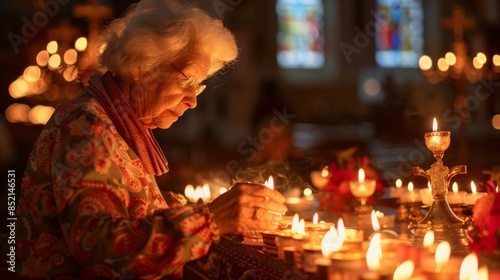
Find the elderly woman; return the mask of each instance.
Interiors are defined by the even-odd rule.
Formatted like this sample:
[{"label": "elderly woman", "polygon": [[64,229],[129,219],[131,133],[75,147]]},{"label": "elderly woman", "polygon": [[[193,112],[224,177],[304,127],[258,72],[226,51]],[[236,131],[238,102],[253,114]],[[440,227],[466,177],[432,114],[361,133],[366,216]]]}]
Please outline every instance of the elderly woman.
[{"label": "elderly woman", "polygon": [[103,34],[106,46],[99,59],[105,71],[103,75],[91,77],[87,88],[76,98],[59,106],[37,140],[31,153],[23,179],[18,209],[17,242],[17,269],[23,277],[54,279],[108,279],[132,276],[142,279],[158,279],[164,277],[182,277],[183,264],[206,254],[211,244],[222,234],[238,232],[247,229],[273,229],[286,209],[282,195],[259,184],[237,183],[226,193],[208,205],[183,205],[172,200],[167,203],[156,184],[155,176],[168,172],[167,162],[151,131],[155,128],[169,128],[186,110],[197,106],[196,98],[206,87],[200,83],[237,58],[237,49],[233,36],[222,24],[197,8],[172,0],[143,0],[133,6],[124,17],[114,21]]}]

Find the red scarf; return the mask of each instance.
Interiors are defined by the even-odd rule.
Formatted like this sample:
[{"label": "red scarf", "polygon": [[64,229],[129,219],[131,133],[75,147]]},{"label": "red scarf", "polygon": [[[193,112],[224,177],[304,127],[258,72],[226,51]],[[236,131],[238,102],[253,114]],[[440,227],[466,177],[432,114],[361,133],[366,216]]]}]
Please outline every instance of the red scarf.
[{"label": "red scarf", "polygon": [[168,172],[168,163],[163,153],[159,144],[154,137],[151,129],[147,129],[138,118],[135,112],[126,99],[120,88],[114,79],[111,72],[107,72],[102,76],[94,76],[90,77],[87,89],[91,96],[97,100],[101,104],[105,111],[112,121],[118,132],[135,153],[139,156],[147,173],[157,175],[161,175]]}]

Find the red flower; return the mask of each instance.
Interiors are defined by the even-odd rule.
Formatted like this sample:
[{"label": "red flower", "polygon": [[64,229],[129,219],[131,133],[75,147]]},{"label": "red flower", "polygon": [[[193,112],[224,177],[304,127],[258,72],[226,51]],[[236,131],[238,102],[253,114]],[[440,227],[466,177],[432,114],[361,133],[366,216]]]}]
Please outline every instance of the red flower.
[{"label": "red flower", "polygon": [[490,254],[492,254],[500,246],[498,238],[500,237],[500,193],[490,192],[485,196],[481,197],[474,206],[473,213],[473,219],[474,229],[469,233],[473,240],[472,249],[479,254],[483,250]]}]

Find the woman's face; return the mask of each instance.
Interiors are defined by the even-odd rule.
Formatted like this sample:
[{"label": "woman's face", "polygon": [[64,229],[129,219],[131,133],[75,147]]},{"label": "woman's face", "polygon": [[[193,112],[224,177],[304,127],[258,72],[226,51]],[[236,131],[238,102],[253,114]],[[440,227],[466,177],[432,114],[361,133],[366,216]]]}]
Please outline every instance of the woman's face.
[{"label": "woman's face", "polygon": [[[135,96],[143,96],[143,98],[132,97],[131,102],[136,110],[139,118],[147,128],[169,128],[188,109],[196,107],[197,103],[197,91],[201,82],[206,79],[210,65],[209,56],[202,56],[196,60],[178,60],[168,65],[163,66],[153,81],[145,85],[137,85],[146,92]],[[196,81],[193,83],[186,83],[187,78],[191,77]],[[131,89],[132,93],[135,90]]]}]

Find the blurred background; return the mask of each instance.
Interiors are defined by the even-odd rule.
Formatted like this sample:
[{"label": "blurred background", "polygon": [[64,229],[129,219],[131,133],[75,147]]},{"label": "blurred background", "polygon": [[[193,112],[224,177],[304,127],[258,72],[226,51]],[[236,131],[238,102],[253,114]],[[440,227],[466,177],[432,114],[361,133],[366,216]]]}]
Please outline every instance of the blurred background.
[{"label": "blurred background", "polygon": [[[366,154],[386,185],[391,185],[398,178],[412,178],[411,168],[416,165],[427,169],[433,160],[423,141],[423,134],[432,130],[432,120],[436,117],[440,130],[452,131],[452,143],[444,158],[445,166],[466,164],[470,170],[463,180],[485,180],[483,172],[500,163],[500,104],[499,91],[500,39],[500,2],[495,0],[460,1],[444,0],[279,0],[261,1],[239,0],[199,0],[194,3],[221,20],[235,34],[240,51],[238,62],[207,81],[207,90],[199,97],[197,109],[189,111],[169,129],[154,131],[169,161],[170,172],[158,178],[161,189],[182,192],[187,184],[203,184],[206,180],[226,183],[251,166],[261,166],[271,160],[297,159],[295,167],[308,172],[339,160],[346,148],[357,147],[359,153]],[[2,40],[0,53],[3,69],[0,82],[0,163],[3,170],[12,169],[16,171],[18,190],[27,158],[38,135],[57,104],[69,100],[82,90],[82,84],[91,72],[93,40],[107,23],[120,16],[134,0],[7,0],[0,3]]]}]

